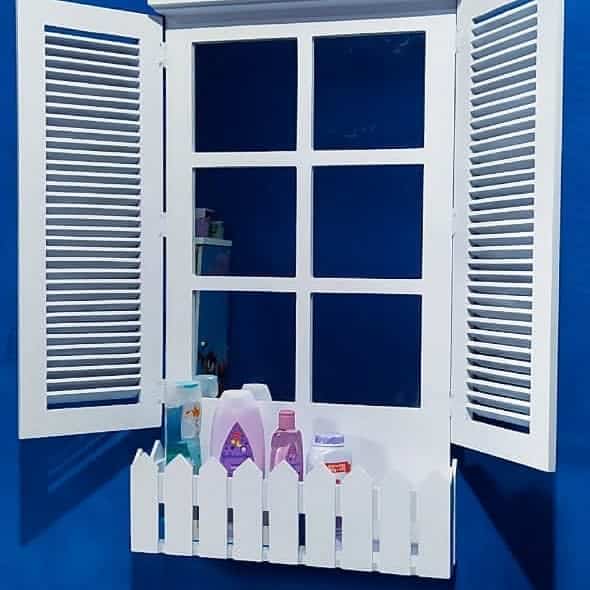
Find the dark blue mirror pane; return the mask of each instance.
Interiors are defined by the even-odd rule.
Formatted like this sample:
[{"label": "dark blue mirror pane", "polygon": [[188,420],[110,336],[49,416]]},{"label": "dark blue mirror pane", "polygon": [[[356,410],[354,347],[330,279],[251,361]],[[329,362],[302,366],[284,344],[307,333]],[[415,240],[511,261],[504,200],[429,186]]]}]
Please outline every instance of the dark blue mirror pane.
[{"label": "dark blue mirror pane", "polygon": [[196,150],[205,152],[242,151],[275,151],[296,149],[297,103],[297,40],[281,39],[277,40],[245,41],[203,44],[196,44],[196,82],[195,86],[196,102]]},{"label": "dark blue mirror pane", "polygon": [[423,193],[423,167],[418,165],[319,167],[314,169],[314,206],[313,248],[314,272],[316,277],[355,278],[420,278],[422,273]]},{"label": "dark blue mirror pane", "polygon": [[420,32],[368,35],[315,39],[315,74],[314,78],[315,98],[314,114],[315,120],[314,132],[316,149],[358,149],[417,148],[424,146],[425,65],[425,32]]},{"label": "dark blue mirror pane", "polygon": [[403,407],[421,407],[421,297],[411,295],[358,295],[314,294],[312,303],[313,311],[313,401],[324,403]]},{"label": "dark blue mirror pane", "polygon": [[218,376],[220,390],[241,388],[245,383],[263,383],[269,386],[273,399],[279,401],[295,401],[295,295],[283,293],[221,292],[200,292],[195,294],[195,364],[196,374],[214,374]]},{"label": "dark blue mirror pane", "polygon": [[292,168],[209,168],[196,170],[195,257],[195,273],[203,275],[268,276],[295,276],[296,242],[296,170]]}]

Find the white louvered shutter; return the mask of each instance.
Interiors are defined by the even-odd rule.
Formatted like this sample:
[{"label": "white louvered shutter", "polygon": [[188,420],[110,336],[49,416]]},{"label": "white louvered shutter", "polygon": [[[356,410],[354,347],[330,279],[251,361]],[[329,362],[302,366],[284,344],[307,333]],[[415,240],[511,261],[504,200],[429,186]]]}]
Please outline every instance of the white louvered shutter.
[{"label": "white louvered shutter", "polygon": [[162,193],[162,73],[159,62],[161,25],[148,16],[48,0],[18,0],[19,212],[19,433],[24,438],[158,426],[160,422],[162,335],[162,259],[160,229]]},{"label": "white louvered shutter", "polygon": [[454,268],[452,434],[454,443],[550,472],[555,466],[558,283],[561,157],[563,11],[562,0],[462,0],[458,17],[457,103]]}]

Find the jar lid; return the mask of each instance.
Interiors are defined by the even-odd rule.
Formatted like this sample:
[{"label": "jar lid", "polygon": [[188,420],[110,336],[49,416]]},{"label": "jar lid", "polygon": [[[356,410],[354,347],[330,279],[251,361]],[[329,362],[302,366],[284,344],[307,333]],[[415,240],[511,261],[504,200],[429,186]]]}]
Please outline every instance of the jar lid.
[{"label": "jar lid", "polygon": [[176,387],[180,389],[190,389],[194,388],[199,387],[199,382],[197,381],[179,381],[177,382],[176,383]]},{"label": "jar lid", "polygon": [[337,433],[319,433],[314,435],[314,444],[324,446],[344,446],[344,435]]}]

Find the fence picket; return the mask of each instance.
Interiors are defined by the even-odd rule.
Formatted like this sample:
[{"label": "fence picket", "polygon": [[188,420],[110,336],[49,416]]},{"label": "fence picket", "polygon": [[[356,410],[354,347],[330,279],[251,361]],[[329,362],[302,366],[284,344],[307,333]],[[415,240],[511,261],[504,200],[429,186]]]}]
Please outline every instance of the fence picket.
[{"label": "fence picket", "polygon": [[269,528],[269,561],[274,563],[291,564],[297,564],[299,555],[298,477],[296,471],[286,462],[284,461],[273,469],[268,478]]},{"label": "fence picket", "polygon": [[306,518],[306,540],[305,563],[310,566],[323,567],[335,567],[335,542],[336,534],[335,488],[336,484],[335,476],[321,463],[308,475],[304,484],[304,507]]},{"label": "fence picket", "polygon": [[411,491],[410,486],[406,479],[397,472],[391,472],[386,477],[381,485],[379,498],[380,508],[380,534],[379,571],[386,573],[409,575],[411,564]]},{"label": "fence picket", "polygon": [[449,578],[451,571],[451,492],[448,472],[445,476],[435,472],[422,482],[418,489],[417,504],[417,521],[419,541],[419,552],[417,558],[416,574],[423,577],[442,578]]},{"label": "fence picket", "polygon": [[341,488],[342,529],[342,551],[341,564],[344,569],[367,571],[372,571],[373,565],[373,482],[371,478],[362,468],[357,466],[352,471],[343,481]]},{"label": "fence picket", "polygon": [[228,526],[227,515],[228,508],[227,487],[227,471],[216,459],[212,458],[199,471],[198,494],[199,518],[199,540],[198,551],[200,556],[215,558],[227,558],[227,530]]},{"label": "fence picket", "polygon": [[193,492],[192,488],[193,472],[193,466],[183,456],[179,455],[165,468],[164,480],[165,526],[165,553],[172,555],[187,556],[192,556],[193,516]]},{"label": "fence picket", "polygon": [[234,472],[232,480],[233,526],[233,558],[246,561],[262,561],[262,473],[252,460],[248,459]]},{"label": "fence picket", "polygon": [[132,552],[151,553],[157,553],[159,537],[158,518],[158,468],[155,461],[140,448],[136,454],[130,470],[130,508],[131,548]]}]

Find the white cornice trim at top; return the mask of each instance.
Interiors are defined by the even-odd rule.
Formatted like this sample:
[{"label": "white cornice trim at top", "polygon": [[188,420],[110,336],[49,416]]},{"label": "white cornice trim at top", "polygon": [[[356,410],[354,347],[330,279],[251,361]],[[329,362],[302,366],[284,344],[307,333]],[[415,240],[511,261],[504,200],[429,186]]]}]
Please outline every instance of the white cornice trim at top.
[{"label": "white cornice trim at top", "polygon": [[375,18],[401,16],[429,15],[456,12],[457,0],[148,0],[148,4],[155,10],[167,18],[167,28],[189,28],[199,26],[208,26],[242,24],[298,22],[324,20],[338,20],[360,18]]}]

